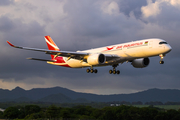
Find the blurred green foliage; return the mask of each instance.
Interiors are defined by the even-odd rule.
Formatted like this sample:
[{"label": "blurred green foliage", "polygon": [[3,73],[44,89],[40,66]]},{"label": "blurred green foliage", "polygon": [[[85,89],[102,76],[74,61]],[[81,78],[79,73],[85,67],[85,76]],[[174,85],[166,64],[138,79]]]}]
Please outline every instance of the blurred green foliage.
[{"label": "blurred green foliage", "polygon": [[55,105],[51,105],[47,107],[41,107],[37,105],[29,105],[21,106],[17,105],[19,106],[8,107],[4,112],[0,112],[0,118],[11,119],[61,119],[67,118],[76,119],[89,119],[94,120],[92,119],[103,120],[179,120],[180,116],[180,110],[173,110],[175,109],[166,110],[161,108],[155,107],[152,105],[145,107],[137,107],[128,105],[112,106],[100,108],[95,108],[90,106],[80,105],[69,108],[65,107],[60,107]]}]

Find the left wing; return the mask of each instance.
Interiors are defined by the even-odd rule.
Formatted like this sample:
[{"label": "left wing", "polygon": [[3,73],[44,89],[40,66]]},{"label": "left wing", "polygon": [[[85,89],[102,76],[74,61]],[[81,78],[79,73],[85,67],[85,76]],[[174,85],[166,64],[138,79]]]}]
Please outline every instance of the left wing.
[{"label": "left wing", "polygon": [[[8,41],[7,42],[8,44],[13,47],[16,48],[35,51],[45,52],[47,54],[55,55],[57,58],[57,56],[68,57],[68,59],[72,59],[71,58],[84,61],[86,62],[86,61],[88,57],[91,53],[82,52],[78,52],[64,51],[60,51],[50,50],[44,49],[32,48],[26,47],[16,46],[11,43]],[[111,63],[116,61],[120,59],[120,56],[116,55],[104,54],[106,57],[106,63]],[[51,60],[46,60],[34,58],[28,58],[34,60],[35,60],[45,61],[56,62]]]},{"label": "left wing", "polygon": [[7,42],[8,44],[13,47],[16,48],[28,50],[36,51],[45,52],[46,54],[50,54],[58,56],[69,57],[76,59],[80,60],[78,59],[83,58],[84,58],[84,57],[89,55],[89,53],[82,52],[78,52],[64,51],[60,51],[50,50],[44,49],[32,48],[26,47],[16,46],[11,43],[8,41]]}]

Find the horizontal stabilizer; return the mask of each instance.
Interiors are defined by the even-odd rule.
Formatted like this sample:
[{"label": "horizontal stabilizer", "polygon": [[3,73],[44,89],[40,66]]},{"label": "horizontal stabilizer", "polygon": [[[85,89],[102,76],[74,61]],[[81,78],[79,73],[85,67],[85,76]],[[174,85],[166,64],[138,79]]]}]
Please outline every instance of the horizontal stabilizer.
[{"label": "horizontal stabilizer", "polygon": [[32,58],[26,58],[30,60],[35,60],[48,62],[57,62],[54,60],[48,60],[44,59]]}]

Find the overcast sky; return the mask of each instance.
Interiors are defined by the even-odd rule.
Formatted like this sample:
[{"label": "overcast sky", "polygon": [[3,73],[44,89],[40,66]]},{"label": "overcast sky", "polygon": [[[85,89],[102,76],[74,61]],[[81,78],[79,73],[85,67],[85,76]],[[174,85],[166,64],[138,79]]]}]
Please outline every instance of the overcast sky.
[{"label": "overcast sky", "polygon": [[[180,89],[180,73],[179,75],[180,67],[180,13],[180,0],[99,0],[0,0],[0,74],[0,88],[12,90],[17,86],[27,90],[34,88],[42,88],[59,86],[79,92],[85,92],[99,94],[109,94],[132,93],[153,88],[168,89]],[[41,48],[46,49],[47,47],[44,38],[45,35],[50,35],[62,51],[74,51],[88,49],[132,41],[149,38],[160,38],[165,40],[172,46],[172,51],[164,58],[165,64],[161,65],[159,63],[160,57],[156,57],[150,58],[150,64],[148,67],[140,69],[134,67],[129,63],[125,63],[116,67],[121,71],[121,75],[110,75],[108,71],[113,68],[110,66],[97,68],[98,70],[98,74],[91,74],[86,73],[86,68],[74,69],[50,65],[45,62],[27,60],[26,58],[30,57],[50,59],[50,56],[43,53],[12,48],[5,42],[8,40],[16,45],[30,47]]]}]

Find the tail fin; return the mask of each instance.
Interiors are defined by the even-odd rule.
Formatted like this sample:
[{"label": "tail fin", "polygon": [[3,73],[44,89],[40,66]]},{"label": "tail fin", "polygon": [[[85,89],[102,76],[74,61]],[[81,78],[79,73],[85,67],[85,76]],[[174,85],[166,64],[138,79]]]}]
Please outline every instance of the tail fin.
[{"label": "tail fin", "polygon": [[[60,50],[53,40],[52,40],[50,36],[45,36],[45,40],[47,44],[49,50],[51,50],[60,51]],[[51,55],[52,59],[54,59],[54,55]]]}]

